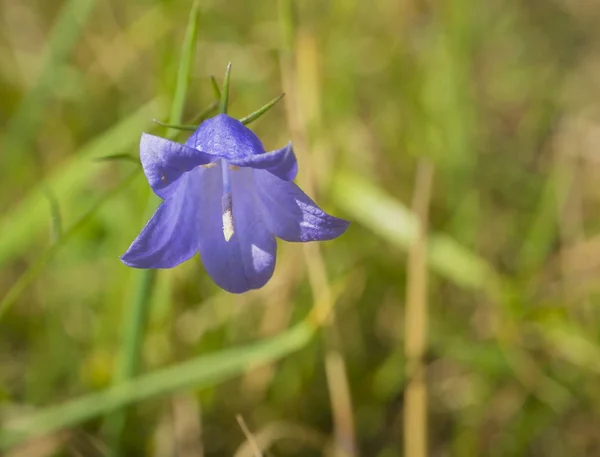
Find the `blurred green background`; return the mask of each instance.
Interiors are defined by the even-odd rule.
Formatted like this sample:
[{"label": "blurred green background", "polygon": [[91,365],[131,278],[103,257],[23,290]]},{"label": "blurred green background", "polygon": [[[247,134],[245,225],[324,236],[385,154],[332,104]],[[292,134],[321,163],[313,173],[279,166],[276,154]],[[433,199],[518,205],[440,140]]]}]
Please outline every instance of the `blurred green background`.
[{"label": "blurred green background", "polygon": [[[600,157],[597,150],[600,139],[600,4],[583,0],[391,1],[200,1],[187,91],[182,120],[189,121],[214,101],[209,75],[221,80],[227,61],[233,62],[230,114],[241,118],[285,90],[285,100],[251,126],[270,150],[293,139],[300,166],[299,183],[325,210],[354,222],[339,240],[307,246],[280,242],[276,275],[264,289],[236,297],[216,288],[197,259],[157,275],[146,316],[132,317],[140,275],[118,260],[145,222],[150,192],[135,163],[127,160],[97,161],[101,156],[136,155],[141,131],[173,135],[150,121],[176,118],[179,63],[192,48],[183,46],[192,1],[117,0],[1,0],[0,5],[0,430],[0,446],[8,456],[254,456],[236,419],[238,413],[269,456],[355,455],[381,457],[403,456],[403,408],[406,382],[405,327],[428,335],[424,360],[428,399],[428,456],[600,456],[600,328],[598,268],[600,264]],[[434,172],[428,218],[427,327],[406,322],[407,282],[418,267],[407,254],[418,241],[418,220],[412,208],[422,167]],[[127,390],[116,391],[125,378],[156,373]],[[336,317],[320,328],[319,311],[334,307]],[[137,362],[120,372],[120,362],[128,350]],[[250,355],[265,354],[260,367]]]}]

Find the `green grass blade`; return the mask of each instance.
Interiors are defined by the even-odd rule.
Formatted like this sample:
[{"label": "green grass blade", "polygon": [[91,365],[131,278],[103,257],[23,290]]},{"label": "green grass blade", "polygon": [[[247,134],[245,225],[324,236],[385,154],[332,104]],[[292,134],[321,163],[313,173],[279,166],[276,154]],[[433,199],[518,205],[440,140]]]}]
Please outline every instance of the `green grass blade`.
[{"label": "green grass blade", "polygon": [[44,188],[51,188],[58,200],[65,201],[71,195],[79,193],[92,179],[101,170],[93,159],[113,152],[118,153],[135,147],[139,140],[139,132],[149,127],[148,113],[160,111],[161,101],[157,98],[143,106],[137,111],[94,139],[84,146],[67,162],[57,166],[56,171],[49,176],[46,181],[33,189],[12,211],[8,211],[0,217],[0,267],[7,261],[24,252],[28,247],[32,239],[41,231],[47,218],[47,201],[43,192]]},{"label": "green grass blade", "polygon": [[[170,117],[170,123],[177,123],[181,122],[196,46],[197,37],[199,4],[196,0],[192,7],[187,28],[178,72],[177,81]],[[129,325],[125,327],[132,330],[138,340],[141,336],[137,327],[143,323],[145,312],[141,312],[138,308],[147,306],[154,270],[144,270],[138,272],[136,283],[136,292],[132,309],[132,314],[128,320]],[[125,346],[124,358],[117,377],[118,381],[129,378],[136,372],[139,356],[139,341],[129,341]],[[151,214],[157,206],[158,199],[152,195],[147,212]]]},{"label": "green grass blade", "polygon": [[77,425],[83,422],[125,406],[154,397],[171,393],[186,388],[206,388],[230,379],[258,366],[273,362],[305,346],[312,338],[315,327],[305,321],[275,337],[242,347],[224,350],[129,380],[103,391],[90,394],[44,410],[5,422],[0,433],[0,449],[4,450],[24,442],[32,438]]},{"label": "green grass blade", "polygon": [[140,169],[138,168],[119,184],[98,199],[86,213],[82,216],[66,231],[61,235],[59,239],[48,248],[12,285],[6,294],[0,302],[0,321],[8,310],[43,269],[54,257],[57,251],[76,233],[87,223],[106,202],[119,193],[132,182],[133,178],[139,174]]},{"label": "green grass blade", "polygon": [[80,33],[94,5],[95,0],[70,0],[64,5],[55,22],[46,47],[43,51],[42,63],[40,68],[38,80],[34,86],[24,97],[7,126],[5,136],[0,146],[0,150],[10,152],[6,159],[11,158],[7,166],[12,168],[17,160],[25,155],[25,150],[32,142],[35,137],[34,133],[41,121],[45,112],[44,106],[55,87],[61,83],[57,79],[58,69],[63,66],[71,51],[78,41]]},{"label": "green grass blade", "polygon": [[281,94],[254,112],[247,116],[239,120],[242,124],[247,125],[261,117],[261,116],[267,112],[277,103],[283,98],[285,94]]},{"label": "green grass blade", "polygon": [[[138,370],[144,333],[157,271],[150,269],[135,272],[133,284],[133,298],[125,316],[123,341],[119,364],[115,375],[114,382],[117,387],[132,378]],[[181,58],[178,70],[176,86],[169,120],[169,124],[181,124],[182,120],[196,47],[199,21],[199,1],[197,0],[193,3],[190,13],[182,50]],[[121,455],[121,440],[125,426],[126,410],[120,410],[109,416],[106,421],[107,432],[111,455],[116,456]],[[160,202],[157,196],[151,195],[146,213],[148,219]]]},{"label": "green grass blade", "polygon": [[[337,204],[344,209],[355,219],[389,242],[406,250],[416,241],[418,234],[418,222],[416,216],[400,202],[387,195],[371,183],[357,175],[342,173],[334,181],[334,198]],[[490,291],[495,290],[499,276],[486,260],[471,252],[446,235],[436,234],[429,237],[428,260],[432,269],[459,286]]]},{"label": "green grass blade", "polygon": [[524,235],[522,247],[517,258],[517,264],[522,272],[529,274],[542,266],[545,260],[551,252],[558,233],[560,213],[567,199],[568,194],[571,189],[574,177],[572,170],[560,163],[554,163],[542,190],[538,204],[530,227]]},{"label": "green grass blade", "polygon": [[51,220],[51,238],[53,242],[57,241],[61,238],[63,230],[63,226],[62,219],[59,202],[56,196],[50,188],[44,189],[44,193],[48,201],[49,205]]}]

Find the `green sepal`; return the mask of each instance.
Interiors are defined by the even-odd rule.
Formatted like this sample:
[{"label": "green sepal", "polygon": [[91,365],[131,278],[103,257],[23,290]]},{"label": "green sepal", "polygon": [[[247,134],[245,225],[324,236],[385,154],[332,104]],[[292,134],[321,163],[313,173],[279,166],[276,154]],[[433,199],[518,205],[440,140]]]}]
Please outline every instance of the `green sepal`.
[{"label": "green sepal", "polygon": [[[180,125],[165,123],[159,120],[153,119],[153,122],[163,127],[181,130],[188,131],[195,131],[198,127],[198,125],[190,124]],[[199,114],[192,119],[192,122],[201,122],[207,118],[210,114],[216,110],[219,105],[219,101],[214,101],[209,107]]]},{"label": "green sepal", "polygon": [[219,113],[226,114],[227,112],[229,97],[230,75],[231,71],[231,62],[229,62],[226,69],[223,85],[221,93],[219,108]]},{"label": "green sepal", "polygon": [[196,125],[178,125],[165,123],[156,119],[153,119],[152,122],[160,126],[179,130],[190,131],[194,131],[199,127]]},{"label": "green sepal", "polygon": [[127,153],[122,153],[120,154],[116,154],[94,158],[94,160],[99,162],[112,161],[127,161],[132,162],[140,166],[140,162],[139,158]]},{"label": "green sepal", "polygon": [[221,96],[221,91],[215,77],[212,74],[210,77],[212,89],[216,99],[219,100],[220,100]]},{"label": "green sepal", "polygon": [[274,106],[278,102],[282,99],[285,94],[283,93],[272,100],[256,111],[245,117],[239,120],[242,124],[247,125],[252,122],[256,120],[264,114]]}]

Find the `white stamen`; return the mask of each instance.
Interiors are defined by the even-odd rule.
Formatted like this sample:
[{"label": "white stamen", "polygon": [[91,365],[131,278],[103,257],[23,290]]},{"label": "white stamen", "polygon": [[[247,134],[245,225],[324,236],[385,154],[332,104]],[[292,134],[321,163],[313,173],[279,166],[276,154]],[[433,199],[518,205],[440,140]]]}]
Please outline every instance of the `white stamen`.
[{"label": "white stamen", "polygon": [[222,200],[222,210],[223,232],[226,243],[230,240],[234,233],[233,217],[232,208],[232,197],[231,192],[228,192],[223,195]]}]

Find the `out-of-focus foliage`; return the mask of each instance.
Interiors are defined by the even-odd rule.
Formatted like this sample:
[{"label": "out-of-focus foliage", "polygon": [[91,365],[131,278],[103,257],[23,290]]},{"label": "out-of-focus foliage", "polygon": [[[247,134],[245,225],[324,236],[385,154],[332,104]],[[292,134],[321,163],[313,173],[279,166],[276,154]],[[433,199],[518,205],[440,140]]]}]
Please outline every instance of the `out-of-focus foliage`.
[{"label": "out-of-focus foliage", "polygon": [[[252,126],[270,150],[293,138],[305,189],[329,212],[354,221],[343,238],[320,245],[326,270],[316,269],[301,245],[280,243],[277,269],[271,282],[262,290],[236,297],[219,290],[205,274],[198,259],[158,275],[142,349],[143,376],[190,373],[159,371],[205,355],[214,367],[231,362],[229,351],[281,334],[293,352],[266,366],[240,365],[218,385],[178,381],[161,397],[137,391],[125,425],[124,455],[172,456],[231,456],[246,440],[235,418],[240,413],[256,436],[278,437],[271,455],[324,455],[333,434],[333,412],[324,361],[328,339],[286,332],[312,312],[318,283],[328,283],[336,303],[336,345],[345,361],[352,402],[351,414],[361,456],[401,456],[403,389],[406,382],[403,345],[407,250],[416,237],[417,221],[410,210],[417,164],[426,157],[436,165],[430,216],[427,379],[429,390],[429,438],[432,456],[595,456],[600,454],[600,282],[600,89],[600,4],[583,0],[391,1],[364,2],[344,0],[295,2],[289,13],[293,27],[283,21],[277,0],[200,2],[197,46],[183,119],[185,123],[215,101],[209,75],[221,75],[228,61],[234,62],[229,113],[241,118],[291,86],[295,90]],[[130,303],[133,273],[118,260],[145,220],[149,189],[141,174],[130,184],[105,197],[137,167],[127,160],[97,161],[101,157],[136,153],[141,131],[168,134],[151,119],[168,120],[191,1],[0,0],[0,301],[24,275],[31,275],[11,306],[0,307],[0,425],[110,387],[126,329],[123,323]],[[19,456],[109,455],[103,417],[83,417],[69,428],[10,451]]]}]

